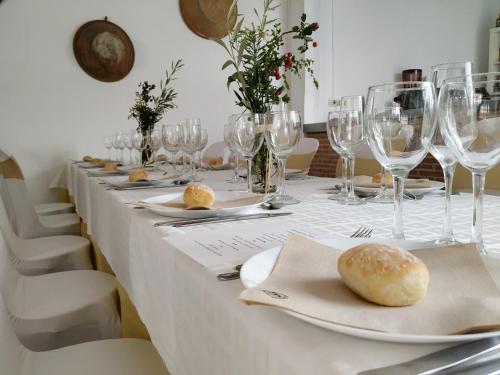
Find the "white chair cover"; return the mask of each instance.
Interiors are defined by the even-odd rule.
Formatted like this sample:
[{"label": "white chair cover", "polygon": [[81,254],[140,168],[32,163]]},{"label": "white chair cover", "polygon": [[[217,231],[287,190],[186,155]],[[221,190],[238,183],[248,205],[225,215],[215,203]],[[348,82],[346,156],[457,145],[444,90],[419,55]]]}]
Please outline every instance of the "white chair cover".
[{"label": "white chair cover", "polygon": [[93,269],[90,257],[90,242],[85,238],[78,236],[58,236],[29,239],[23,239],[18,237],[13,231],[10,223],[8,219],[3,201],[0,197],[0,228],[11,255],[11,260],[15,267],[21,274],[31,276],[63,271],[82,269]]},{"label": "white chair cover", "polygon": [[13,166],[19,170],[14,173],[15,176],[9,176],[2,170],[3,175],[0,179],[0,192],[7,210],[9,219],[16,234],[23,238],[34,238],[55,235],[76,235],[80,234],[80,219],[75,213],[44,216],[37,215],[30,197],[20,170],[15,159],[0,149],[0,167],[3,168],[7,165]]},{"label": "white chair cover", "polygon": [[43,352],[33,352],[24,347],[16,335],[11,323],[3,301],[0,295],[0,374],[5,375],[110,375],[169,375],[161,359],[153,346],[146,340],[132,339],[106,340],[81,344],[55,350]]},{"label": "white chair cover", "polygon": [[11,251],[7,248],[3,235],[0,234],[0,289],[16,333],[23,345],[34,351],[43,351],[94,340],[120,337],[120,319],[117,309],[117,292],[115,280],[112,276],[101,272],[84,270],[54,273],[40,276],[25,276],[18,273],[11,263]]},{"label": "white chair cover", "polygon": [[319,147],[319,141],[314,138],[301,138],[301,139],[290,156],[288,157],[286,167],[292,169],[299,169],[308,172],[313,159]]},{"label": "white chair cover", "polygon": [[68,213],[73,213],[75,208],[73,203],[65,202],[51,202],[49,203],[45,203],[35,204],[35,210],[37,214],[42,216],[49,215],[54,215]]},{"label": "white chair cover", "polygon": [[206,149],[203,155],[202,160],[204,165],[210,165],[210,161],[214,160],[221,159],[224,164],[228,162],[229,151],[225,144],[223,141],[219,141],[212,144]]}]

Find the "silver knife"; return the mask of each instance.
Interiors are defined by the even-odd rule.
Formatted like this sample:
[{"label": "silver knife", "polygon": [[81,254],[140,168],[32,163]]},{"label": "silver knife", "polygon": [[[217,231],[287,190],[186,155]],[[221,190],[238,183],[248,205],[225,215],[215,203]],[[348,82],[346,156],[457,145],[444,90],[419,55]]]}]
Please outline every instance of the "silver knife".
[{"label": "silver knife", "polygon": [[292,214],[291,212],[282,212],[278,213],[263,213],[242,215],[219,217],[214,217],[195,219],[186,219],[182,220],[172,221],[159,222],[154,224],[155,227],[164,226],[182,227],[185,226],[195,225],[211,223],[229,222],[234,221],[255,219],[276,217],[285,216]]},{"label": "silver knife", "polygon": [[357,375],[403,375],[407,374],[416,375],[430,375],[435,374],[454,373],[467,364],[500,349],[500,337],[494,337],[459,345],[449,348],[403,363],[391,366],[361,372]]}]

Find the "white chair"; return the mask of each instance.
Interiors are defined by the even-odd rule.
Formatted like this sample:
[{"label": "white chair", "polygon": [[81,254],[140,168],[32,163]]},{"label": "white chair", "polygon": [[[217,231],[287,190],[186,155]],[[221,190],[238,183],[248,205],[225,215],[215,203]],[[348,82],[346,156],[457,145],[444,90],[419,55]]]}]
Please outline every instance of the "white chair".
[{"label": "white chair", "polygon": [[297,145],[294,150],[292,154],[287,159],[286,167],[290,169],[299,169],[307,173],[309,170],[313,159],[319,147],[319,141],[314,138],[302,138]]},{"label": "white chair", "polygon": [[203,165],[208,166],[225,164],[227,161],[227,157],[229,153],[228,149],[223,141],[212,143],[205,151],[202,158]]},{"label": "white chair", "polygon": [[0,197],[0,230],[3,235],[8,248],[11,250],[11,260],[17,270],[24,275],[31,276],[71,270],[84,269],[91,269],[93,268],[90,258],[90,242],[85,238],[78,236],[57,236],[28,239],[19,238],[14,232],[8,219],[3,201]]},{"label": "white chair", "polygon": [[44,352],[34,352],[28,349],[21,343],[16,335],[8,316],[4,302],[0,295],[0,373],[4,375],[100,375],[168,375],[168,372],[154,347],[148,341],[137,339],[124,339],[96,341]]},{"label": "white chair", "polygon": [[9,218],[15,233],[22,238],[27,238],[46,237],[44,236],[71,234],[76,235],[80,234],[80,220],[77,214],[72,213],[43,216],[38,215],[35,210],[28,193],[22,173],[18,164],[14,158],[6,153],[0,150],[0,171],[2,175],[0,178],[0,192],[7,210]]},{"label": "white chair", "polygon": [[50,202],[48,203],[43,203],[35,204],[35,211],[37,214],[42,216],[69,213],[74,213],[75,209],[74,204],[67,202]]},{"label": "white chair", "polygon": [[90,341],[120,337],[121,327],[117,304],[118,295],[115,279],[110,275],[96,271],[80,270],[54,273],[37,276],[24,276],[17,271],[11,262],[11,251],[7,247],[2,234],[0,232],[0,289],[16,333],[23,345],[33,351],[43,351]]}]

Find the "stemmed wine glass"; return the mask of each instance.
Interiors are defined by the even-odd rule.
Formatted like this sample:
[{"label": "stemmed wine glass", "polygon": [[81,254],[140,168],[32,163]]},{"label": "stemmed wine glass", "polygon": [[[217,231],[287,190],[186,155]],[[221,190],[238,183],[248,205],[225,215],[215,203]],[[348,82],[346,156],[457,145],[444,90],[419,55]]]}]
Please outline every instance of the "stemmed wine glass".
[{"label": "stemmed wine glass", "polygon": [[141,165],[142,153],[142,144],[143,136],[141,132],[136,130],[137,131],[133,131],[132,138],[132,143],[133,149],[137,151],[138,155],[138,160],[137,164]]},{"label": "stemmed wine glass", "polygon": [[115,134],[114,139],[114,144],[117,151],[120,150],[118,161],[123,162],[124,156],[123,149],[124,151],[125,146],[123,143],[123,137],[122,133],[119,132]]},{"label": "stemmed wine glass", "polygon": [[199,168],[201,168],[201,153],[208,143],[208,134],[207,129],[203,128],[201,130],[201,137],[199,145],[195,154],[196,158],[195,162],[196,162]]},{"label": "stemmed wine glass", "polygon": [[247,161],[247,184],[248,192],[252,193],[252,176],[251,178],[252,159],[259,150],[262,145],[264,140],[264,136],[266,120],[266,115],[262,114],[245,114],[231,116],[231,125],[234,126],[235,136],[235,145],[238,152]]},{"label": "stemmed wine glass", "polygon": [[477,243],[478,250],[482,255],[487,253],[483,240],[482,228],[483,220],[483,196],[486,172],[500,161],[500,96],[492,94],[500,85],[500,72],[495,73],[485,73],[468,75],[463,77],[451,78],[441,86],[439,97],[439,119],[440,129],[447,145],[457,157],[459,162],[473,174],[473,205],[472,240]]},{"label": "stemmed wine glass", "polygon": [[364,110],[364,98],[361,96],[352,96],[341,98],[341,109],[338,121],[334,121],[331,126],[332,134],[336,145],[348,156],[347,181],[347,185],[348,193],[346,198],[339,200],[340,204],[351,205],[357,205],[367,203],[355,195],[353,183],[354,177],[355,153],[365,141],[364,122],[363,112]]},{"label": "stemmed wine glass", "polygon": [[234,176],[226,180],[227,182],[232,183],[239,183],[244,181],[239,175],[238,168],[239,170],[239,155],[235,143],[236,142],[235,137],[235,128],[234,124],[231,124],[231,119],[229,123],[224,125],[224,141],[226,146],[229,150],[234,156]]},{"label": "stemmed wine glass", "polygon": [[436,100],[434,87],[431,82],[396,82],[369,87],[366,105],[367,134],[371,150],[379,163],[392,173],[394,190],[394,214],[393,235],[394,239],[404,239],[402,208],[403,200],[404,180],[410,171],[414,168],[424,159],[432,144],[436,128],[436,113],[435,108]]},{"label": "stemmed wine glass", "polygon": [[299,111],[284,111],[282,112],[270,112],[269,119],[265,133],[265,137],[267,145],[273,154],[276,155],[278,162],[278,171],[279,175],[277,192],[272,197],[270,202],[282,205],[299,203],[300,201],[286,194],[285,189],[286,160],[293,151],[299,141],[302,134],[302,123]]},{"label": "stemmed wine glass", "polygon": [[200,181],[200,179],[196,172],[196,165],[194,161],[194,155],[201,141],[201,124],[199,119],[192,118],[186,120],[178,125],[179,142],[183,151],[190,156],[191,174],[189,177],[190,180],[195,181]]},{"label": "stemmed wine glass", "polygon": [[342,180],[341,187],[340,191],[330,194],[328,199],[335,200],[341,200],[347,198],[347,179],[348,157],[347,153],[336,143],[336,140],[333,135],[333,131],[334,127],[340,120],[340,111],[333,111],[329,112],[326,127],[326,131],[327,135],[330,145],[335,152],[339,155],[341,159],[342,173]]},{"label": "stemmed wine glass", "polygon": [[129,150],[129,164],[133,164],[132,151],[133,147],[132,140],[133,135],[133,131],[129,131],[131,132],[124,133],[124,143],[125,147]]},{"label": "stemmed wine glass", "polygon": [[159,171],[158,164],[157,155],[162,145],[162,140],[161,131],[158,127],[154,127],[150,134],[150,146],[152,150],[153,154],[153,167],[152,171]]},{"label": "stemmed wine glass", "polygon": [[104,137],[104,143],[105,147],[107,150],[107,156],[108,160],[111,160],[112,158],[111,153],[111,149],[113,146],[113,137],[109,135],[108,135]]},{"label": "stemmed wine glass", "polygon": [[355,152],[365,141],[363,113],[363,97],[359,96],[354,100],[358,101],[357,105],[349,105],[345,107],[353,109],[340,111],[338,121],[334,121],[331,126],[332,128],[332,135],[336,143],[348,157],[347,180],[347,197],[338,201],[339,203],[347,205],[357,205],[367,203],[354,194],[354,172]]},{"label": "stemmed wine glass", "polygon": [[162,128],[162,142],[164,149],[168,152],[171,157],[171,164],[173,169],[175,170],[176,161],[176,157],[180,149],[180,145],[178,133],[176,125],[168,125],[164,124]]},{"label": "stemmed wine glass", "polygon": [[367,202],[376,203],[393,203],[395,198],[391,195],[390,195],[387,189],[387,172],[386,168],[382,166],[381,171],[381,182],[379,191],[377,195],[373,197],[370,197],[366,199]]},{"label": "stemmed wine glass", "polygon": [[[443,170],[445,186],[445,209],[443,227],[439,238],[435,243],[452,244],[457,242],[454,236],[452,226],[451,196],[453,181],[457,160],[452,151],[446,145],[438,126],[436,132],[436,137],[430,152],[439,163]],[[431,68],[432,72],[432,81],[436,90],[436,95],[438,95],[441,87],[446,79],[453,77],[471,75],[472,66],[471,62],[455,62],[436,65]]]}]

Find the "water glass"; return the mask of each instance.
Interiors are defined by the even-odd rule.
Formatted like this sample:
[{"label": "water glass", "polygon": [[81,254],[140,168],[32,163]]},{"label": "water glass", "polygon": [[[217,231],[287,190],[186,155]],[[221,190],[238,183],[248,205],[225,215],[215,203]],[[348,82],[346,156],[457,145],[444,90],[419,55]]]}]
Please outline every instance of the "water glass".
[{"label": "water glass", "polygon": [[170,162],[173,169],[175,170],[176,162],[176,158],[179,151],[181,147],[180,146],[179,138],[177,129],[177,125],[172,125],[164,124],[162,127],[162,143],[163,147],[167,152],[170,157]]},{"label": "water glass", "polygon": [[278,171],[279,175],[277,192],[272,197],[270,201],[281,205],[294,204],[301,202],[300,201],[286,194],[285,189],[286,160],[293,151],[295,147],[298,143],[302,134],[302,123],[299,111],[286,111],[284,112],[270,112],[265,134],[266,143],[272,153],[277,157],[278,163]]},{"label": "water glass", "polygon": [[478,251],[482,254],[486,254],[487,250],[484,245],[482,229],[483,219],[483,196],[486,172],[500,162],[500,96],[494,95],[495,91],[500,85],[500,73],[481,73],[452,78],[446,81],[441,88],[439,96],[439,125],[447,146],[452,150],[459,162],[473,174],[473,204],[472,241],[476,243]]},{"label": "water glass", "polygon": [[178,125],[179,140],[181,148],[186,154],[190,156],[191,173],[189,179],[193,181],[200,181],[200,179],[196,172],[196,165],[194,161],[194,155],[198,148],[201,142],[202,132],[200,119],[191,118],[186,120]]},{"label": "water glass", "polygon": [[111,153],[111,149],[113,146],[113,137],[112,135],[108,135],[104,137],[104,144],[107,151],[107,156],[108,160],[111,160],[112,158]]},{"label": "water glass", "polygon": [[339,192],[330,194],[329,199],[334,200],[342,200],[346,198],[348,193],[347,188],[347,179],[348,157],[347,153],[336,143],[336,139],[333,135],[333,130],[337,124],[341,120],[340,111],[333,111],[329,112],[326,127],[326,131],[327,135],[330,145],[335,152],[339,155],[341,159],[342,173],[342,179],[341,188]]},{"label": "water glass", "polygon": [[394,190],[394,212],[393,235],[394,239],[404,239],[403,220],[403,199],[404,181],[410,171],[422,161],[428,152],[433,142],[436,129],[436,99],[434,87],[431,82],[396,82],[369,87],[366,105],[367,136],[370,147],[375,157],[379,163],[392,173]]},{"label": "water glass", "polygon": [[228,124],[224,124],[224,141],[226,146],[234,157],[234,176],[226,180],[227,182],[232,183],[239,183],[244,181],[239,175],[239,155],[236,146],[235,141],[236,143],[235,136],[235,126],[231,122],[231,118]]}]

